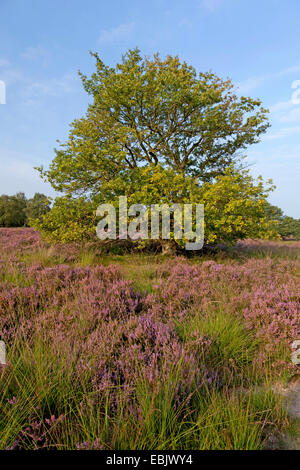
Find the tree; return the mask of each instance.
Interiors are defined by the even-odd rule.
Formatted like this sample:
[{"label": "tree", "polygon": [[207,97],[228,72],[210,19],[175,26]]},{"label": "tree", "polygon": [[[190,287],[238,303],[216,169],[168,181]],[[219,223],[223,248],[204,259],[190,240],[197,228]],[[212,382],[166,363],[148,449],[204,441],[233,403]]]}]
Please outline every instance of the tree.
[{"label": "tree", "polygon": [[27,199],[23,192],[20,192],[13,196],[5,195],[0,196],[0,226],[5,227],[19,227],[28,225],[29,218],[35,219],[39,219],[50,210],[50,201],[44,194],[36,193],[31,199]]},{"label": "tree", "polygon": [[291,217],[284,215],[283,211],[279,208],[270,204],[270,203],[266,201],[264,207],[265,214],[267,218],[273,226],[273,229],[278,233],[280,237],[284,239],[284,238],[293,237],[298,240],[300,239],[300,219],[295,219]]},{"label": "tree", "polygon": [[266,201],[264,205],[264,210],[266,215],[269,220],[276,221],[279,223],[282,219],[284,215],[283,216],[283,212],[279,207],[272,205],[267,201]]},{"label": "tree", "polygon": [[284,216],[280,222],[278,229],[279,235],[283,238],[287,238],[291,237],[300,240],[300,220],[295,219],[289,216]]},{"label": "tree", "polygon": [[27,219],[39,219],[50,210],[50,201],[48,197],[43,194],[39,193],[35,193],[33,197],[33,198],[27,200],[26,207],[25,211]]},{"label": "tree", "polygon": [[[85,116],[72,122],[68,141],[55,150],[55,156],[47,171],[42,167],[38,168],[42,177],[51,183],[54,189],[66,193],[61,200],[57,199],[51,212],[43,216],[42,221],[35,225],[49,234],[49,228],[54,222],[56,235],[65,233],[58,225],[63,223],[67,228],[66,215],[62,216],[63,207],[73,205],[85,212],[85,207],[96,208],[98,204],[115,201],[118,196],[126,194],[132,200],[144,198],[138,202],[150,204],[160,202],[199,202],[210,189],[214,192],[217,185],[228,184],[230,177],[236,187],[240,184],[240,191],[232,191],[232,197],[236,195],[241,203],[240,195],[246,187],[249,205],[263,197],[264,189],[260,187],[251,194],[251,187],[257,187],[250,179],[245,183],[235,181],[241,151],[259,140],[268,127],[267,110],[262,107],[260,100],[247,97],[237,98],[230,80],[223,80],[211,72],[197,74],[194,68],[174,57],[169,56],[163,61],[157,53],[151,58],[142,58],[139,49],[127,51],[117,67],[106,66],[97,54],[92,54],[96,61],[96,70],[89,79],[80,73],[85,90],[93,98]],[[247,223],[244,231],[239,230],[240,236],[245,236]],[[82,224],[77,234],[82,237]]]},{"label": "tree", "polygon": [[0,226],[5,227],[15,227],[22,226],[26,225],[26,216],[25,212],[26,204],[26,198],[24,193],[20,192],[13,196],[4,195],[0,196]]}]

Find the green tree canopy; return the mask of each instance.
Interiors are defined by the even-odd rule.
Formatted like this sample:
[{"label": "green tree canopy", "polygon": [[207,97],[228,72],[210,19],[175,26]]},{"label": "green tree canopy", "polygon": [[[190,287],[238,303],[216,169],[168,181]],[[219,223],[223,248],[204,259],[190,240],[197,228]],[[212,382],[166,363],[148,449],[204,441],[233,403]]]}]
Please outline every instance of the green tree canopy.
[{"label": "green tree canopy", "polygon": [[143,204],[166,203],[203,202],[206,206],[206,241],[213,242],[220,240],[228,242],[241,238],[269,233],[263,208],[263,201],[268,191],[261,182],[256,183],[248,174],[238,171],[242,151],[252,144],[257,142],[268,127],[267,110],[262,107],[260,100],[236,95],[231,81],[221,79],[211,72],[197,73],[193,67],[175,57],[169,56],[164,60],[157,54],[150,58],[143,58],[136,48],[127,52],[115,67],[106,66],[97,54],[92,54],[96,61],[96,69],[90,78],[81,74],[83,86],[92,99],[85,116],[72,122],[68,140],[55,150],[55,156],[48,169],[38,168],[42,177],[49,181],[55,189],[64,193],[63,197],[57,198],[51,211],[33,224],[50,238],[65,241],[79,239],[92,232],[97,204],[103,203],[115,203],[118,196],[126,195],[129,204],[138,202]]},{"label": "green tree canopy", "polygon": [[92,99],[85,116],[72,123],[68,141],[60,146],[48,170],[39,167],[41,175],[49,181],[55,189],[70,194],[99,195],[107,182],[141,166],[156,165],[198,178],[201,182],[211,181],[239,158],[239,152],[249,145],[259,141],[259,137],[268,127],[266,111],[261,105],[260,100],[246,97],[237,98],[230,80],[223,80],[211,72],[197,74],[193,67],[175,57],[169,56],[163,61],[157,53],[153,58],[142,58],[139,49],[127,51],[121,62],[114,67],[106,66],[97,54],[93,54],[96,60],[96,70],[89,79],[81,74],[83,86]]},{"label": "green tree canopy", "polygon": [[295,219],[289,216],[285,215],[281,209],[276,206],[272,205],[266,201],[264,205],[264,209],[267,219],[273,224],[274,230],[276,230],[282,239],[283,238],[294,237],[295,239],[300,240],[300,219]]},{"label": "green tree canopy", "polygon": [[26,223],[26,216],[25,212],[26,206],[26,198],[24,192],[20,192],[13,196],[4,195],[0,196],[0,226],[5,227],[13,227],[24,226]]},{"label": "green tree canopy", "polygon": [[29,218],[39,219],[50,210],[50,202],[44,194],[36,193],[31,199],[27,199],[23,192],[20,192],[13,196],[5,195],[0,196],[0,227],[18,227],[27,225]]},{"label": "green tree canopy", "polygon": [[26,207],[25,211],[27,219],[39,219],[50,210],[50,201],[48,197],[41,193],[35,193],[33,197],[33,198],[27,200]]}]

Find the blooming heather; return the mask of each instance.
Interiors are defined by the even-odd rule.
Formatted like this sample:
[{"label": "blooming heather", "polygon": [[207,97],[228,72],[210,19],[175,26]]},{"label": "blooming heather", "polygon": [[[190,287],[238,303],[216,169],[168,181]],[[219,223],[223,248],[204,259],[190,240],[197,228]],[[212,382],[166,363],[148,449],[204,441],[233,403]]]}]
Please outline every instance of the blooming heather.
[{"label": "blooming heather", "polygon": [[[174,385],[170,399],[175,409],[179,409],[183,403],[192,405],[192,394],[213,387],[222,388],[226,374],[211,358],[219,338],[201,331],[201,327],[192,326],[184,339],[181,329],[196,319],[205,319],[217,313],[237,318],[258,342],[256,362],[264,364],[267,354],[275,354],[282,346],[289,348],[293,341],[300,338],[300,298],[298,264],[296,259],[275,259],[270,256],[223,261],[208,260],[192,263],[180,257],[159,265],[150,292],[137,290],[133,281],[124,278],[120,267],[99,265],[82,267],[75,263],[44,266],[38,262],[28,263],[24,258],[24,253],[37,251],[42,245],[37,233],[30,229],[0,229],[0,333],[9,348],[36,348],[37,340],[50,350],[55,363],[64,363],[70,371],[75,391],[84,380],[95,402],[108,396],[107,410],[111,415],[126,404],[126,411],[137,420],[142,420],[143,408],[138,397],[138,388],[143,382],[154,395],[159,385],[163,387]],[[65,417],[57,404],[38,418],[35,410],[10,447],[21,448],[25,445],[38,448],[50,446],[56,429],[64,425]],[[104,448],[99,438],[76,443],[78,448]],[[6,400],[6,407],[18,407],[19,397],[11,394]],[[239,249],[245,252],[261,243],[244,241]],[[66,258],[70,257],[70,247],[66,247]],[[87,406],[82,397],[82,413]],[[284,367],[292,367],[285,358]],[[64,248],[56,248],[61,254]],[[175,382],[174,373],[178,375]]]}]

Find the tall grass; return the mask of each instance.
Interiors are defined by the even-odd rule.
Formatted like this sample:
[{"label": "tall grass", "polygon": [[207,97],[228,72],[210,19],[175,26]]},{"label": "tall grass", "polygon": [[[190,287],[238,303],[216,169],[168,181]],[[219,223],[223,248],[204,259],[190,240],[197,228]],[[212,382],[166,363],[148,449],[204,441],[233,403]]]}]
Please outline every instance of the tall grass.
[{"label": "tall grass", "polygon": [[117,388],[119,399],[118,406],[112,414],[109,389],[102,396],[91,390],[89,372],[74,380],[75,373],[74,364],[61,361],[44,344],[36,343],[33,348],[20,348],[10,352],[13,364],[2,370],[1,381],[0,449],[14,448],[35,449],[43,448],[68,449],[157,449],[161,450],[190,449],[241,449],[250,450],[263,448],[270,427],[283,430],[288,429],[288,422],[279,397],[266,388],[263,392],[252,387],[245,391],[242,387],[205,388],[200,392],[195,388],[179,404],[176,400],[176,390],[181,379],[180,370],[181,364],[175,364],[167,382],[162,375],[152,389],[141,371],[133,392],[135,398],[137,415],[131,413],[120,384]]}]

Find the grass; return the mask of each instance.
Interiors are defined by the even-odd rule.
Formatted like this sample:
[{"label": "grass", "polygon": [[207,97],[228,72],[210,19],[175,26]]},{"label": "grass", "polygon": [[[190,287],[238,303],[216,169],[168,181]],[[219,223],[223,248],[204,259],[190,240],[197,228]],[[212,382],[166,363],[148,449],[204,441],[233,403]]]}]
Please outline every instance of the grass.
[{"label": "grass", "polygon": [[20,256],[20,260],[24,262],[28,265],[37,264],[41,265],[43,267],[50,267],[59,264],[63,263],[65,260],[64,256],[56,254],[55,250],[53,246],[41,246],[36,250],[32,252],[25,253]]},{"label": "grass", "polygon": [[245,328],[239,317],[225,313],[219,307],[217,311],[210,312],[206,312],[205,315],[199,315],[197,311],[191,318],[190,322],[177,323],[177,329],[184,342],[194,332],[199,332],[212,340],[213,344],[208,361],[212,367],[237,367],[240,371],[245,369],[250,364],[252,364],[254,357],[257,351],[258,341],[254,336],[252,332]]},{"label": "grass", "polygon": [[[95,441],[110,443],[105,448],[120,449],[156,449],[160,450],[189,449],[239,449],[250,450],[263,448],[270,427],[285,431],[290,427],[280,399],[272,391],[262,387],[258,390],[250,387],[246,392],[241,387],[227,388],[220,390],[212,388],[200,392],[195,391],[186,400],[174,407],[174,392],[180,378],[180,364],[174,365],[174,369],[167,383],[161,376],[154,390],[150,388],[145,377],[141,375],[135,390],[141,419],[137,420],[126,410],[126,403],[122,403],[122,389],[120,385],[120,404],[112,417],[109,411],[108,397],[97,398],[90,390],[88,373],[79,383],[74,383],[72,365],[58,360],[49,347],[39,343],[32,349],[22,347],[21,351],[14,351],[18,360],[11,360],[14,364],[9,371],[1,371],[2,395],[0,403],[0,448],[10,448],[21,437],[22,448],[35,449],[46,443],[47,448],[74,449],[80,441],[91,447]],[[56,415],[63,415],[63,420],[57,419],[49,426],[43,426],[43,432],[36,433],[45,416],[51,417],[55,411]],[[6,401],[17,395],[18,401],[12,405]]]}]

